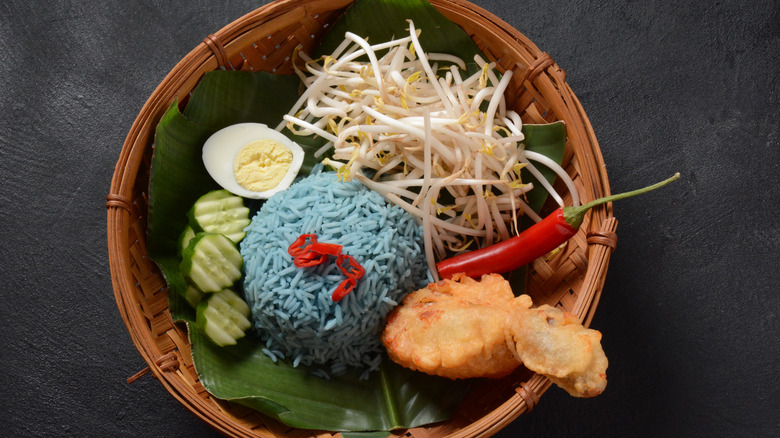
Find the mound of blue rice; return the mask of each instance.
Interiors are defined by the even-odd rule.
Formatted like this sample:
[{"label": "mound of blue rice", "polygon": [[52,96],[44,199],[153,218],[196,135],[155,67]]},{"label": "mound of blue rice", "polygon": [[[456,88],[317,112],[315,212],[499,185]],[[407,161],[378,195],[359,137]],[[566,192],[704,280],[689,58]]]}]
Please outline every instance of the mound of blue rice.
[{"label": "mound of blue rice", "polygon": [[[422,230],[413,217],[398,207],[387,203],[382,197],[356,181],[340,182],[334,172],[322,172],[310,175],[266,201],[247,228],[247,234],[240,247],[245,269],[244,292],[252,311],[254,327],[265,345],[263,352],[274,360],[286,359],[294,366],[302,365],[313,366],[320,374],[333,376],[342,374],[352,368],[363,369],[363,376],[378,368],[383,356],[380,334],[384,327],[386,316],[406,294],[427,284],[429,277],[422,244]],[[350,293],[339,302],[333,302],[331,296],[334,290],[345,278],[331,256],[326,263],[314,267],[296,268],[287,248],[301,235],[315,233],[318,241],[343,245],[343,253],[353,256],[365,269],[365,274]]]}]

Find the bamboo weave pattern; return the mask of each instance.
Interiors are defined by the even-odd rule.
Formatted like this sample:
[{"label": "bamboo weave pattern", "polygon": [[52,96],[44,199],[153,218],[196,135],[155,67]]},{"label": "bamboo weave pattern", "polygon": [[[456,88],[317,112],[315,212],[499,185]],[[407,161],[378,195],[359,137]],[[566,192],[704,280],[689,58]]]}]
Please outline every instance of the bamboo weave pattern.
[{"label": "bamboo weave pattern", "polygon": [[[170,319],[165,281],[155,264],[148,257],[146,247],[147,191],[155,125],[173,100],[184,101],[204,73],[218,68],[291,73],[291,54],[298,44],[308,51],[349,4],[350,0],[279,0],[255,10],[208,37],[176,65],[149,98],[131,128],[119,156],[106,205],[110,264],[115,297],[124,321],[148,368],[127,380],[136,380],[148,371],[189,410],[226,436],[245,437],[333,437],[336,433],[292,429],[247,408],[211,398],[200,383],[194,370],[186,331]],[[567,140],[563,166],[572,178],[584,202],[609,194],[609,185],[601,153],[592,128],[581,105],[565,81],[565,72],[523,35],[493,14],[463,0],[430,0],[448,18],[461,26],[492,61],[498,60],[499,69],[515,71],[507,93],[508,105],[522,116],[524,123],[545,123],[562,120],[567,124]],[[576,314],[588,326],[598,303],[611,255],[617,240],[610,204],[593,209],[578,232],[552,260],[536,260],[529,270],[528,292],[537,304],[551,304]],[[488,437],[540,403],[540,396],[551,386],[550,380],[522,369],[501,380],[477,387],[450,421],[392,434],[411,437]],[[555,188],[566,194],[564,186]]]}]

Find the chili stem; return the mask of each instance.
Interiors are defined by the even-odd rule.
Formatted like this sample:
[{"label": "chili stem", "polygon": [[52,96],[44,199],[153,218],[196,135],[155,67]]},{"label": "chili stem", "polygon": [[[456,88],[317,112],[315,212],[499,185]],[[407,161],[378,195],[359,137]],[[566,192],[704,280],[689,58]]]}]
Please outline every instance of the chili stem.
[{"label": "chili stem", "polygon": [[575,207],[563,207],[565,220],[571,227],[575,229],[579,228],[583,221],[586,213],[595,206],[645,193],[664,186],[680,178],[680,176],[679,172],[665,180],[649,186],[640,189],[604,197],[591,201],[583,205]]}]

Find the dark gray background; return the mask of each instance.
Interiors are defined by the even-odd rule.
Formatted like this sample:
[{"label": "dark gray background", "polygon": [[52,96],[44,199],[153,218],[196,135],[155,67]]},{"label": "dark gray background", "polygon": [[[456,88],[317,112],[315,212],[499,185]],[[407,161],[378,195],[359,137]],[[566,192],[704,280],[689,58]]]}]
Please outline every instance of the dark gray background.
[{"label": "dark gray background", "polygon": [[[603,345],[610,359],[607,392],[592,400],[573,399],[555,387],[543,395],[540,406],[499,433],[498,437],[707,436],[778,436],[780,429],[778,298],[779,198],[780,15],[777,1],[717,2],[600,1],[519,1],[480,0],[475,2],[512,24],[557,61],[586,109],[600,142],[614,192],[636,188],[680,171],[682,180],[661,191],[615,204],[619,240],[593,326],[604,333]],[[265,3],[261,1],[69,1],[47,2],[4,0],[0,5],[0,253],[2,257],[2,304],[0,308],[0,429],[3,436],[209,437],[218,435],[184,408],[149,375],[129,385],[124,380],[145,367],[120,318],[113,295],[107,256],[105,198],[122,143],[141,106],[174,64],[209,34]]]}]

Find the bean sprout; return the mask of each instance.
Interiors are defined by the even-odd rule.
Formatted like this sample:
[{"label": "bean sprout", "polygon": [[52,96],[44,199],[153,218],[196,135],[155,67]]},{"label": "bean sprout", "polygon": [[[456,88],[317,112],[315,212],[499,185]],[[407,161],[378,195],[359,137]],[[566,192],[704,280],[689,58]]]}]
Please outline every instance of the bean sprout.
[{"label": "bean sprout", "polygon": [[322,161],[336,169],[342,180],[355,178],[418,218],[424,229],[424,247],[432,273],[436,279],[435,263],[452,251],[476,249],[518,234],[517,215],[527,215],[535,221],[542,220],[525,202],[523,195],[534,187],[521,180],[521,168],[529,171],[560,205],[564,201],[531,162],[551,168],[562,179],[571,193],[575,206],[579,203],[574,184],[566,172],[551,159],[524,149],[521,116],[506,107],[504,95],[512,76],[511,70],[498,76],[494,65],[476,56],[474,61],[481,71],[464,78],[466,64],[462,59],[446,54],[424,52],[413,23],[409,21],[409,36],[372,46],[364,39],[350,32],[332,55],[315,60],[299,53],[306,70],[296,69],[307,89],[277,128],[285,126],[299,134],[321,136],[329,142],[315,153],[320,156],[333,149],[332,157]]}]

